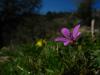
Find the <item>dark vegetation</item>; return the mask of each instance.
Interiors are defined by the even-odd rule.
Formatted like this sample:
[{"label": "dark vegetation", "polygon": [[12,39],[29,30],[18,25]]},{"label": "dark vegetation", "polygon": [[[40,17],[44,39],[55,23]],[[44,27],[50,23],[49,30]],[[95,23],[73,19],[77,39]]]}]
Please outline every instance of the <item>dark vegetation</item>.
[{"label": "dark vegetation", "polygon": [[[17,32],[17,28],[20,26],[22,22],[26,22],[24,20],[25,17],[30,16],[32,15],[30,14],[37,13],[38,10],[41,6],[41,0],[8,0],[10,1],[6,0],[0,0],[0,45],[1,47],[6,44],[8,43],[9,44],[13,38],[16,38],[16,35],[14,34],[18,34],[15,32]],[[34,17],[35,19],[35,16]]]}]

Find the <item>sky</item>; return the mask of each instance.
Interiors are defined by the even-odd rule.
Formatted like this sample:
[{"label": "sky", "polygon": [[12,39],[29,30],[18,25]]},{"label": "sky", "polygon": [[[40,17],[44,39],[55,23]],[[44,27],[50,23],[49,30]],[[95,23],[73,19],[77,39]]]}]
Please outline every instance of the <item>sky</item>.
[{"label": "sky", "polygon": [[[43,2],[42,7],[40,12],[44,14],[48,12],[48,11],[57,12],[61,12],[59,11],[66,12],[64,11],[71,12],[78,10],[77,9],[77,5],[74,1],[73,3],[73,0],[43,0]],[[95,8],[100,10],[100,0],[96,0],[96,1],[93,6]],[[79,4],[79,3],[78,2],[78,4]]]}]

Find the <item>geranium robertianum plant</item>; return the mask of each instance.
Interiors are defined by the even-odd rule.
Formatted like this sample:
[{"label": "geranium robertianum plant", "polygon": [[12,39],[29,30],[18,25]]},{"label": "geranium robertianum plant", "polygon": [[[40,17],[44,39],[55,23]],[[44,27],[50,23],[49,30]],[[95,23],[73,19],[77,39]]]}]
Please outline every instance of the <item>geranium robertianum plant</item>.
[{"label": "geranium robertianum plant", "polygon": [[59,42],[63,42],[65,47],[66,46],[69,44],[72,44],[77,40],[81,33],[82,32],[79,32],[80,25],[76,25],[73,29],[73,31],[71,33],[70,30],[67,28],[62,28],[61,30],[62,36],[56,38],[55,41]]},{"label": "geranium robertianum plant", "polygon": [[[78,43],[76,44],[76,42],[81,34],[81,32],[79,32],[80,24],[77,25],[72,29],[72,31],[69,30],[68,28],[63,28],[61,29],[61,33],[62,35],[54,39],[54,41],[56,41],[56,42],[62,42],[64,44],[64,46],[67,46],[67,47],[65,47],[64,48],[62,47],[63,50],[59,51],[60,55],[62,55],[61,60],[63,60],[62,62],[67,65],[65,65],[65,71],[64,71],[64,75],[68,75],[70,73],[71,75],[88,75],[89,72],[93,73],[91,71],[91,69],[88,69],[90,67],[91,63],[93,64],[92,62],[90,62],[92,59],[89,58],[87,57],[91,57],[91,53],[88,53],[88,52],[90,52],[90,50],[88,51],[88,48],[86,50],[83,50],[85,48],[81,44]],[[86,52],[87,50],[88,52]],[[89,54],[87,55],[87,53]],[[89,71],[87,72],[87,70]],[[93,74],[90,74],[93,75]],[[83,47],[81,48],[81,47]],[[81,41],[80,41],[81,42]],[[90,63],[89,62],[90,62]]]}]

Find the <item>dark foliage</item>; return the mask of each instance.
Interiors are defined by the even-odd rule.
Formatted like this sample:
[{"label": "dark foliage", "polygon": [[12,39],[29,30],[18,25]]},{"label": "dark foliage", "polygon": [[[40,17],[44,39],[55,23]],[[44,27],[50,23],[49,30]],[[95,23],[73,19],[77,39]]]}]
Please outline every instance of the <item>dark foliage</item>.
[{"label": "dark foliage", "polygon": [[92,17],[93,11],[93,7],[92,9],[93,1],[94,0],[85,0],[81,2],[79,6],[78,13],[81,20],[82,18],[84,25],[86,25],[90,26],[91,24],[91,20],[93,16]]},{"label": "dark foliage", "polygon": [[0,49],[5,43],[7,43],[5,44],[10,43],[11,39],[16,36],[14,36],[17,26],[21,24],[18,24],[22,21],[22,17],[23,13],[24,15],[28,13],[38,13],[36,12],[40,9],[41,5],[41,0],[0,0]]}]

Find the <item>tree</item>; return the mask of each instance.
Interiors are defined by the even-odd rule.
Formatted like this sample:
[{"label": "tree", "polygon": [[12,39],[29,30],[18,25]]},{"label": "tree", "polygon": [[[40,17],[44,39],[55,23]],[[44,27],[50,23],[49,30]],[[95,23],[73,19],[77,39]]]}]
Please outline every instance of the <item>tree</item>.
[{"label": "tree", "polygon": [[15,34],[14,31],[15,31],[18,24],[21,20],[21,15],[31,13],[35,13],[39,10],[41,6],[42,0],[0,0],[0,45],[2,48],[5,39],[9,41],[11,40],[11,35],[12,37],[11,33]]},{"label": "tree", "polygon": [[82,1],[79,6],[78,11],[78,12],[80,19],[82,19],[83,24],[90,26],[91,24],[92,17],[93,9],[92,7],[94,0],[82,0]]}]

